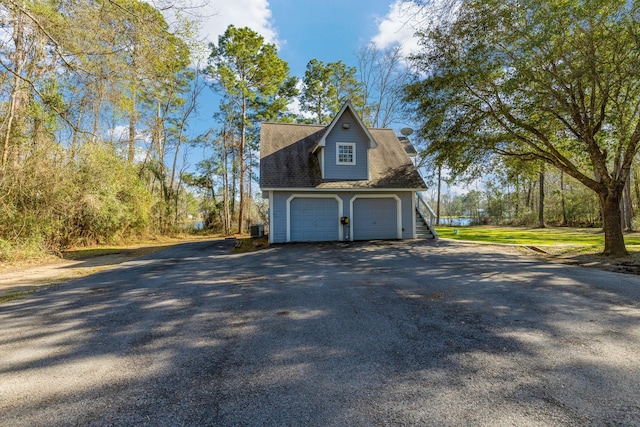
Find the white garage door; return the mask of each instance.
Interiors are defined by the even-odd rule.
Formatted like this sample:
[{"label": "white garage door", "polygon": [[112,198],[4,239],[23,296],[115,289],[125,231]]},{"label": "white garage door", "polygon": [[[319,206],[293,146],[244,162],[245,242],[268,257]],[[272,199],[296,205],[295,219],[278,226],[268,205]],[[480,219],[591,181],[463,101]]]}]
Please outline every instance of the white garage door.
[{"label": "white garage door", "polygon": [[339,240],[339,227],[338,204],[337,200],[333,198],[296,198],[290,201],[290,238],[292,242],[306,242],[329,241],[335,241]]},{"label": "white garage door", "polygon": [[352,226],[353,240],[394,239],[398,239],[398,225],[397,202],[395,198],[381,198],[377,199],[369,198],[360,198],[353,201],[353,217]]}]

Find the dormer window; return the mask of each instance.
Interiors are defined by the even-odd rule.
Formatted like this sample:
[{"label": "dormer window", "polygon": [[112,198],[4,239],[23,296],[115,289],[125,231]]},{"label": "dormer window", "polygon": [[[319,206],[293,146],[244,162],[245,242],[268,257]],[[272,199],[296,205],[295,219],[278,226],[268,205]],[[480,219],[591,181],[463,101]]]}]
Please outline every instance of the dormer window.
[{"label": "dormer window", "polygon": [[355,143],[336,143],[336,165],[356,165],[356,150]]}]

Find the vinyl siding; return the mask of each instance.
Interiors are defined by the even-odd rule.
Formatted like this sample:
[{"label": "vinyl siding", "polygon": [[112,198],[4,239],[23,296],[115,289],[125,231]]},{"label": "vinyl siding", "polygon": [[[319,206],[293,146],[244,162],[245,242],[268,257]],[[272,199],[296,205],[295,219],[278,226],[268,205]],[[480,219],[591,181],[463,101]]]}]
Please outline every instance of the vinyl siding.
[{"label": "vinyl siding", "polygon": [[286,233],[287,229],[286,216],[286,201],[291,194],[292,193],[273,192],[273,203],[272,211],[270,212],[271,218],[271,227],[272,225],[270,240],[275,243],[286,242]]},{"label": "vinyl siding", "polygon": [[[271,217],[270,241],[274,243],[282,243],[287,241],[287,222],[286,217],[287,201],[294,192],[282,192],[274,191],[272,206],[270,213]],[[402,191],[398,192],[388,191],[383,191],[384,195],[395,194],[401,201],[402,235],[402,239],[409,239],[413,238],[415,223],[415,219],[413,210],[413,193],[409,191]],[[350,208],[350,201],[357,195],[366,195],[368,198],[376,194],[376,192],[343,192],[327,193],[314,191],[312,192],[295,192],[296,195],[303,196],[304,194],[317,196],[321,195],[332,199],[336,194],[342,201],[343,211],[337,215],[353,218]],[[344,237],[352,238],[350,226],[343,227]],[[291,222],[295,221],[295,218],[291,218]]]},{"label": "vinyl siding", "polygon": [[[347,111],[332,130],[330,135],[326,137],[326,145],[323,151],[324,159],[324,178],[331,180],[365,180],[369,178],[368,171],[368,157],[366,137],[365,134],[356,123],[355,118]],[[336,165],[336,145],[339,143],[355,143],[356,165]],[[343,123],[349,123],[349,129],[343,129]]]}]

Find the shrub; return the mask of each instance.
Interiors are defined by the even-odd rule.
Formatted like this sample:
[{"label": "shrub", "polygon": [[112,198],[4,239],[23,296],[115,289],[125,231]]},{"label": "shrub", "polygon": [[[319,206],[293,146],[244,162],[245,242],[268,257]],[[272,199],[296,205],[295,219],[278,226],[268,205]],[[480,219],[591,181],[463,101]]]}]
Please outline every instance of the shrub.
[{"label": "shrub", "polygon": [[139,178],[136,170],[119,157],[111,147],[99,144],[85,145],[73,156],[58,145],[43,143],[29,152],[20,163],[8,165],[0,179],[0,259],[9,260],[16,251],[38,247],[40,251],[57,251],[76,244],[106,243],[146,231],[153,199]]}]

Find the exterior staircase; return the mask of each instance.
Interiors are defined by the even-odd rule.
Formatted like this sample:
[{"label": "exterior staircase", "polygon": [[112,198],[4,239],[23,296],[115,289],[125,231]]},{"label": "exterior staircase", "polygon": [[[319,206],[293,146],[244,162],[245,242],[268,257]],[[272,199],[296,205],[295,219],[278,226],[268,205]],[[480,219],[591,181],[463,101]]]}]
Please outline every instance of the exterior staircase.
[{"label": "exterior staircase", "polygon": [[438,236],[435,230],[436,215],[428,204],[419,193],[416,193],[416,239],[428,239],[437,240]]},{"label": "exterior staircase", "polygon": [[416,215],[416,239],[437,239],[437,233],[434,235],[427,223],[423,220],[418,211],[418,215]]}]

